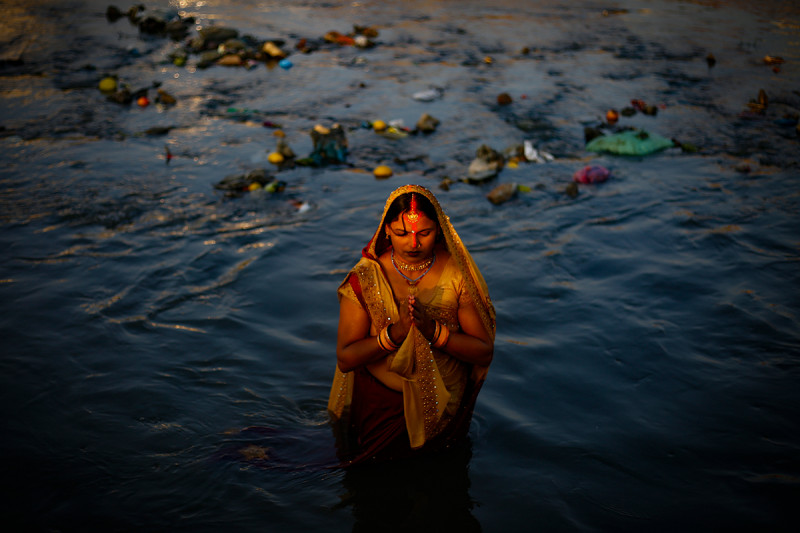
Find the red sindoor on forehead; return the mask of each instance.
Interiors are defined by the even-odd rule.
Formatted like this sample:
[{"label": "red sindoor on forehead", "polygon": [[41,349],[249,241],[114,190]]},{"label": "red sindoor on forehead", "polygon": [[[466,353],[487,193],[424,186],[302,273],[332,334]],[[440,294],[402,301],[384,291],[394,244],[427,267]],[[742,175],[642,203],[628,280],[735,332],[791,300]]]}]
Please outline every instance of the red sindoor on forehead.
[{"label": "red sindoor on forehead", "polygon": [[411,225],[411,231],[416,234],[417,228],[417,224],[419,220],[419,212],[417,208],[417,203],[416,194],[412,193],[410,205],[410,208],[407,213],[406,216]]},{"label": "red sindoor on forehead", "polygon": [[415,249],[418,243],[416,235],[417,229],[417,224],[419,220],[419,212],[417,208],[417,203],[416,194],[412,193],[411,197],[410,208],[407,213],[406,216],[411,225],[412,241],[412,245]]}]

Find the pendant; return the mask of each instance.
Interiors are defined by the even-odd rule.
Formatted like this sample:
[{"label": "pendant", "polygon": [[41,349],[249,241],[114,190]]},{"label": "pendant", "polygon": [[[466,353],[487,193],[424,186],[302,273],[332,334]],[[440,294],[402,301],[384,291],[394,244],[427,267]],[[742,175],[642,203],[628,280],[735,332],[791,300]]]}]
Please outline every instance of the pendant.
[{"label": "pendant", "polygon": [[416,283],[409,283],[409,295],[414,296],[416,296],[417,292],[417,287]]}]

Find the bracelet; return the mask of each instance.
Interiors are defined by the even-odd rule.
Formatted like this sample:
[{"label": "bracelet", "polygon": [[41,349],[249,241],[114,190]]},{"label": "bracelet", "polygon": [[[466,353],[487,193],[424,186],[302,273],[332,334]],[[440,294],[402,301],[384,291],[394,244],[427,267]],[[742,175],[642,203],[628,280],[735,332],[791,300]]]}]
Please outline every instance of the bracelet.
[{"label": "bracelet", "polygon": [[381,349],[387,352],[397,351],[398,345],[393,342],[389,334],[389,328],[392,324],[388,324],[377,336],[377,341]]},{"label": "bracelet", "polygon": [[440,348],[444,347],[447,343],[449,339],[450,331],[448,327],[441,325],[437,320],[434,335],[434,339],[432,343],[435,348]]}]

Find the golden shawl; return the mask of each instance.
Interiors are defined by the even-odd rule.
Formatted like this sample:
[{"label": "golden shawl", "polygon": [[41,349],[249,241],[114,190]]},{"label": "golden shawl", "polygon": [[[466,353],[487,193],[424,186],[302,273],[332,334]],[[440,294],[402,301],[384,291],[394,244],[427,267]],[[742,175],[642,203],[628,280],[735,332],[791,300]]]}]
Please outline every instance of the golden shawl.
[{"label": "golden shawl", "polygon": [[[364,301],[371,319],[371,334],[375,335],[392,320],[396,321],[399,315],[390,285],[376,259],[391,246],[383,230],[387,210],[398,196],[411,192],[425,196],[434,206],[445,244],[464,280],[464,289],[477,310],[486,331],[493,341],[495,334],[495,313],[486,284],[474,261],[436,199],[428,189],[415,185],[407,185],[394,190],[386,202],[381,220],[375,233],[362,253],[363,257],[340,286],[340,292],[347,288],[349,275],[358,275]],[[443,417],[452,395],[445,384],[437,362],[442,360],[443,354],[435,353],[429,341],[413,326],[402,346],[391,357],[390,369],[403,377],[403,395],[406,424],[412,448],[418,448],[444,428],[449,417]],[[335,419],[340,419],[349,407],[353,389],[353,373],[342,373],[337,366],[327,408]],[[478,386],[485,378],[489,367],[472,367],[471,378]]]}]

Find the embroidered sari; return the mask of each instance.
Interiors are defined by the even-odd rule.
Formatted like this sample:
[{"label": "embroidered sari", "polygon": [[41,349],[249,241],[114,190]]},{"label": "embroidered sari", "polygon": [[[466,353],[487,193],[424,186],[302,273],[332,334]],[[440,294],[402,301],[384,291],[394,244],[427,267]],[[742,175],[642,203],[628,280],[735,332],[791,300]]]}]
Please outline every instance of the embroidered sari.
[{"label": "embroidered sari", "polygon": [[[406,451],[439,447],[466,435],[477,395],[488,371],[488,367],[469,364],[433,347],[417,328],[413,327],[397,351],[389,354],[389,369],[403,378],[402,392],[389,389],[363,368],[345,373],[336,368],[328,405],[333,420],[344,428],[353,426],[347,419],[356,419],[357,449],[352,464],[373,458],[389,458],[401,456]],[[370,321],[370,335],[375,336],[390,323],[398,321],[400,315],[391,285],[377,259],[391,246],[383,230],[387,211],[397,196],[411,192],[425,196],[435,208],[443,239],[450,256],[435,287],[418,291],[417,299],[427,307],[437,321],[455,332],[460,331],[458,308],[473,304],[489,337],[493,342],[495,331],[495,314],[484,279],[437,200],[430,191],[420,186],[408,185],[394,191],[388,198],[377,230],[362,252],[362,257],[339,287],[338,296],[356,301],[368,314]]]}]

